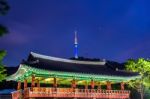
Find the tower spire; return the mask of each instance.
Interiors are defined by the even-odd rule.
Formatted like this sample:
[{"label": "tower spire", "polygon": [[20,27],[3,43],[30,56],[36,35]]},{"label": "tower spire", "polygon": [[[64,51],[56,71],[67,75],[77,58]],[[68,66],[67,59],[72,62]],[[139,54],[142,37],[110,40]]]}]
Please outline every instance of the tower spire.
[{"label": "tower spire", "polygon": [[74,44],[75,50],[74,48],[75,52],[75,59],[79,58],[78,57],[78,42],[77,35],[77,31],[75,31],[75,35]]}]

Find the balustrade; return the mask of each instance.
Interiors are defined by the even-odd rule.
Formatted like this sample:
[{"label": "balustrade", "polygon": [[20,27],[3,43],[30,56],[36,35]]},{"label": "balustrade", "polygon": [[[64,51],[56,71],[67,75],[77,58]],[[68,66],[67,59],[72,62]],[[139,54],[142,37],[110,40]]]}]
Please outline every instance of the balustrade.
[{"label": "balustrade", "polygon": [[120,99],[118,98],[122,99],[122,98],[124,99],[129,98],[130,91],[124,90],[109,90],[93,89],[82,89],[66,88],[54,88],[38,87],[34,87],[33,90],[27,89],[24,91],[24,97],[32,97],[30,98],[35,97],[65,97],[72,98],[70,97],[81,98],[110,98],[117,99],[115,98]]},{"label": "balustrade", "polygon": [[22,96],[22,90],[20,90],[12,92],[12,99],[20,99]]},{"label": "balustrade", "polygon": [[33,87],[31,91],[30,88],[23,89],[25,90],[23,91],[19,90],[14,92],[12,92],[12,99],[18,99],[23,96],[25,98],[23,99],[27,98],[31,98],[35,97],[33,98],[40,97],[62,97],[66,98],[64,97],[73,98],[71,97],[80,98],[104,98],[121,99],[128,99],[130,94],[130,91],[124,90],[109,90],[93,89],[79,89],[75,88],[77,89],[71,88],[55,88],[39,87]]}]

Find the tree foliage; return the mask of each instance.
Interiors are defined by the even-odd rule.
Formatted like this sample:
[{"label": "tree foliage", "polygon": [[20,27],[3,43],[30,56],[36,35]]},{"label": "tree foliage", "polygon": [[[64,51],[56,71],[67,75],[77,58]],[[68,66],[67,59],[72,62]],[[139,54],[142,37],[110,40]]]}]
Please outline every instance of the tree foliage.
[{"label": "tree foliage", "polygon": [[[6,0],[0,0],[0,16],[6,15],[8,11],[10,8]],[[0,36],[4,36],[3,35],[8,33],[8,31],[6,27],[1,24],[0,25]]]},{"label": "tree foliage", "polygon": [[136,60],[131,59],[126,62],[126,70],[132,71],[135,72],[139,72],[141,76],[141,79],[135,80],[136,81],[132,81],[128,84],[132,87],[137,88],[139,87],[137,86],[143,84],[145,86],[143,87],[150,88],[150,60],[146,59],[148,60],[142,59],[144,58],[140,58]]},{"label": "tree foliage", "polygon": [[0,81],[2,81],[6,76],[5,70],[6,72],[6,70],[3,65],[2,62],[3,59],[6,54],[6,51],[2,50],[0,52]]},{"label": "tree foliage", "polygon": [[0,15],[3,15],[7,14],[7,13],[10,8],[7,2],[7,0],[0,0]]},{"label": "tree foliage", "polygon": [[[2,62],[3,59],[6,54],[6,51],[4,50],[0,50],[0,81],[2,81],[6,76],[5,70],[6,72],[6,70],[3,65]],[[4,15],[7,14],[8,11],[10,7],[9,6],[6,0],[0,0],[0,15]],[[3,36],[3,35],[8,33],[8,31],[6,27],[0,24],[0,37]]]},{"label": "tree foliage", "polygon": [[0,36],[4,36],[3,35],[8,33],[8,31],[6,27],[0,24]]}]

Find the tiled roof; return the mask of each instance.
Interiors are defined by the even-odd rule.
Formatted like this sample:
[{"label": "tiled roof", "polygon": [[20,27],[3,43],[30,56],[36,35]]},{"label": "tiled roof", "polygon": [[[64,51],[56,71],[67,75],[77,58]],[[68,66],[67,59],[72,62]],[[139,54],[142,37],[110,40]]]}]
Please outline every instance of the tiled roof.
[{"label": "tiled roof", "polygon": [[[114,67],[109,65],[111,64],[107,64],[107,62],[89,62],[89,60],[86,64],[86,61],[81,62],[83,61],[78,62],[80,61],[76,61],[69,59],[65,59],[52,57],[48,56],[35,53],[31,52],[29,56],[27,61],[23,63],[29,65],[36,68],[55,71],[73,72],[77,73],[94,74],[103,75],[120,76],[127,77],[140,75],[137,73],[130,72],[117,70],[111,67]],[[97,64],[94,64],[95,63]]]}]

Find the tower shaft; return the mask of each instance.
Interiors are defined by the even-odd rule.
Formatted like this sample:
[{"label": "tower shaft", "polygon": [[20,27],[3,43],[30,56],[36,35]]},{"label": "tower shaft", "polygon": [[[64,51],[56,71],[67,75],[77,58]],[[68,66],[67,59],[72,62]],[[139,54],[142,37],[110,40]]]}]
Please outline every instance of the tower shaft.
[{"label": "tower shaft", "polygon": [[74,48],[75,54],[75,56],[74,56],[77,60],[78,56],[78,44],[77,35],[77,31],[75,31],[75,37],[74,42],[74,46],[75,50]]}]

